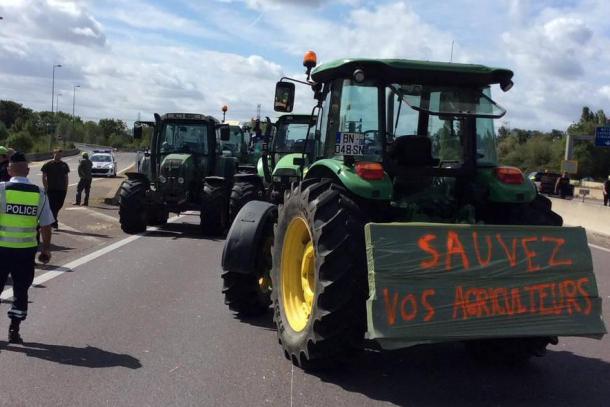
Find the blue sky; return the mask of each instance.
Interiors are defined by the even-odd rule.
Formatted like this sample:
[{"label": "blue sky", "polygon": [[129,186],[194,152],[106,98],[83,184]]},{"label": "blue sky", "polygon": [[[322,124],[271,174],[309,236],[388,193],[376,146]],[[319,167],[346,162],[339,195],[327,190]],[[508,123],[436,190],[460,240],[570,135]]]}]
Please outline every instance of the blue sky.
[{"label": "blue sky", "polygon": [[[301,55],[308,49],[315,49],[321,62],[343,57],[386,57],[448,61],[454,41],[454,61],[509,67],[515,71],[515,87],[506,94],[495,88],[495,98],[510,111],[501,122],[514,127],[537,129],[564,128],[578,118],[582,105],[610,111],[610,29],[610,2],[599,0],[449,0],[445,1],[403,0],[131,0],[0,0],[0,87],[0,98],[15,100],[35,109],[50,109],[51,67],[56,62],[64,66],[56,71],[56,87],[60,94],[60,109],[71,113],[73,86],[77,83],[77,113],[88,119],[115,117],[131,122],[139,116],[146,118],[155,112],[190,111],[219,115],[220,105],[229,104],[229,118],[246,119],[255,114],[257,104],[262,104],[263,114],[271,114],[273,85],[283,74],[302,76]],[[302,88],[297,95],[299,109],[311,109],[311,92]]]}]

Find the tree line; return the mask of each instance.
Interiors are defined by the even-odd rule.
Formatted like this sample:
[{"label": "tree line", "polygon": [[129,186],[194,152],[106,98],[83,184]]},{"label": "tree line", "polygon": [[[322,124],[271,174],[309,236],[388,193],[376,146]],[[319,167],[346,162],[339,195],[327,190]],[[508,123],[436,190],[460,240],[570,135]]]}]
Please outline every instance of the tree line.
[{"label": "tree line", "polygon": [[[0,144],[25,152],[47,152],[51,148],[61,146],[70,149],[75,142],[111,146],[119,148],[133,148],[144,149],[149,145],[150,131],[145,132],[142,140],[133,140],[130,130],[124,121],[110,118],[102,119],[98,121],[84,121],[80,117],[61,112],[52,113],[48,111],[36,112],[14,101],[0,100]],[[566,134],[574,136],[595,134],[595,127],[607,125],[608,120],[603,110],[593,112],[587,107],[583,107],[580,118],[564,131],[554,130],[547,132],[504,127],[498,128],[497,147],[499,163],[519,167],[525,172],[546,170],[559,173],[565,152]],[[600,180],[607,178],[610,173],[610,148],[600,148],[587,141],[574,141],[574,159],[578,161],[578,178],[589,177]]]},{"label": "tree line", "polygon": [[[544,132],[534,130],[510,129],[505,126],[498,128],[497,142],[498,158],[500,163],[521,168],[524,172],[541,171],[559,172],[561,168],[561,162],[564,158],[566,145],[566,135],[577,136],[585,136],[594,135],[596,127],[608,125],[607,117],[602,109],[594,113],[589,107],[583,107],[579,120],[570,125],[565,131],[555,130]],[[577,178],[591,177],[597,180],[607,179],[610,174],[610,148],[595,147],[593,142],[586,141],[574,141],[573,159],[578,161],[578,169]]]},{"label": "tree line", "polygon": [[120,148],[141,148],[147,140],[133,140],[130,130],[124,121],[107,117],[98,121],[84,121],[78,116],[73,116],[63,112],[35,111],[16,102],[8,100],[0,100],[0,145],[10,147],[16,150],[29,153],[42,152],[47,152],[56,147],[73,148],[75,143],[82,143],[95,144]]}]

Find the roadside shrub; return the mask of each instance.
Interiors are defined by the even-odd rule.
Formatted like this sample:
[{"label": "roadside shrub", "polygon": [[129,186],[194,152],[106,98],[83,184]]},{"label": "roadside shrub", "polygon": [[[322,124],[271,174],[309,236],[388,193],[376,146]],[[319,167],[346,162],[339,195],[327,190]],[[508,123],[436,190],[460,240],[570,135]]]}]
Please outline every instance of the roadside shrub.
[{"label": "roadside shrub", "polygon": [[6,142],[9,147],[22,152],[27,153],[31,152],[34,142],[31,136],[26,132],[23,131],[9,135]]}]

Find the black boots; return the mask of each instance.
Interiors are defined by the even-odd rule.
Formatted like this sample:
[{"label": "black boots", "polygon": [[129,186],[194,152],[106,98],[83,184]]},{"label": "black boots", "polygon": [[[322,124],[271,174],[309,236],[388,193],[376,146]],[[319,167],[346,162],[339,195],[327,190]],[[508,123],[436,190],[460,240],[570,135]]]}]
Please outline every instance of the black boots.
[{"label": "black boots", "polygon": [[23,340],[19,333],[19,328],[20,322],[18,321],[12,321],[9,327],[8,342],[14,344],[23,344]]}]

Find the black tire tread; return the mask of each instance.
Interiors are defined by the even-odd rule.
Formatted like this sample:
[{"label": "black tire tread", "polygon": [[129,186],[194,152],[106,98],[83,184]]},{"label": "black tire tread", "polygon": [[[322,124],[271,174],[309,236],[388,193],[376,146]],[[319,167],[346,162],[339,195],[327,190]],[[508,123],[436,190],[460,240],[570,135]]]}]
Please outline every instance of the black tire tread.
[{"label": "black tire tread", "polygon": [[132,234],[137,234],[146,231],[145,195],[147,189],[147,185],[143,180],[137,179],[127,179],[121,184],[119,194],[119,213],[121,228],[125,233]]},{"label": "black tire tread", "polygon": [[200,216],[200,226],[203,234],[213,236],[221,235],[226,231],[227,227],[228,206],[226,189],[224,185],[215,185],[205,181],[203,189]]},{"label": "black tire tread", "polygon": [[[303,181],[286,192],[284,204],[279,206],[277,229],[285,227],[290,219],[283,219],[289,206],[303,208],[311,230],[316,248],[317,279],[316,294],[311,320],[304,331],[304,338],[297,347],[288,344],[284,335],[294,335],[290,326],[284,326],[278,289],[274,289],[272,295],[274,306],[274,320],[278,329],[278,338],[288,358],[299,367],[306,369],[315,369],[333,366],[345,359],[361,346],[365,328],[365,308],[367,280],[364,241],[364,218],[345,190],[329,180],[310,179]],[[274,287],[278,288],[279,272],[283,234],[278,234],[276,229],[276,237],[274,241],[272,279]]]},{"label": "black tire tread", "polygon": [[229,221],[232,222],[235,218],[242,207],[251,201],[259,199],[261,195],[261,189],[258,183],[239,181],[234,183],[231,191],[229,203]]}]

